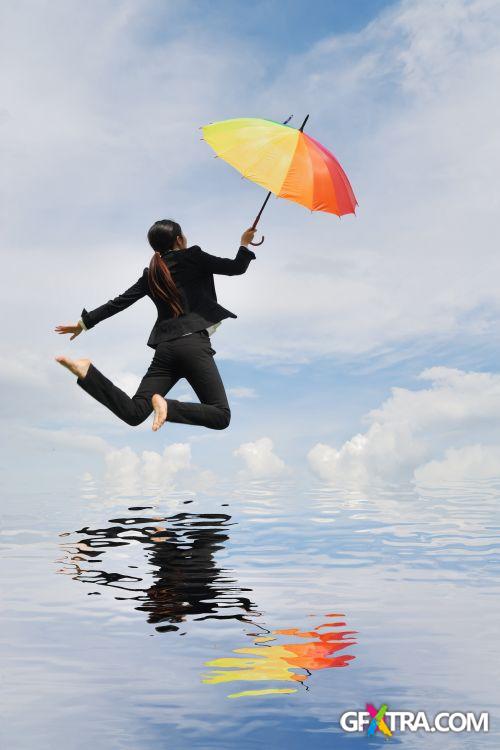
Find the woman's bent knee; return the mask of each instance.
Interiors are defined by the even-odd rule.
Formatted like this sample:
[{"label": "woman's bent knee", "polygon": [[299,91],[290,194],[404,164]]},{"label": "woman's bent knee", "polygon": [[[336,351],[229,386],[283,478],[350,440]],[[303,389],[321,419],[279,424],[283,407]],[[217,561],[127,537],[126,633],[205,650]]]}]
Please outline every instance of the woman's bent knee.
[{"label": "woman's bent knee", "polygon": [[215,425],[214,424],[215,429],[219,429],[220,430],[225,429],[229,426],[231,418],[231,414],[230,409],[226,408],[220,408],[220,414]]},{"label": "woman's bent knee", "polygon": [[150,397],[146,398],[142,396],[138,397],[137,394],[132,399],[123,417],[124,421],[131,426],[138,426],[144,422],[152,412],[153,408]]},{"label": "woman's bent knee", "polygon": [[144,422],[152,411],[152,409],[148,412],[138,409],[134,410],[130,410],[123,418],[126,423],[131,426],[138,426]]},{"label": "woman's bent knee", "polygon": [[141,415],[129,415],[125,418],[125,422],[130,426],[139,426],[141,423],[145,421],[146,417]]}]

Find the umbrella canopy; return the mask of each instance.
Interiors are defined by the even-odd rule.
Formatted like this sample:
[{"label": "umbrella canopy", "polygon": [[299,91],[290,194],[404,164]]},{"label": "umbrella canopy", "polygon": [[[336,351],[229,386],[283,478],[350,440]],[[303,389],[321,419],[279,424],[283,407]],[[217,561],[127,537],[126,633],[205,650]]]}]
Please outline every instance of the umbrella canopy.
[{"label": "umbrella canopy", "polygon": [[203,139],[211,146],[218,156],[235,168],[246,178],[262,186],[279,197],[291,200],[312,210],[332,213],[339,216],[355,212],[357,202],[347,176],[336,158],[316,140],[302,131],[282,123],[260,118],[236,118],[213,123],[202,127]]}]

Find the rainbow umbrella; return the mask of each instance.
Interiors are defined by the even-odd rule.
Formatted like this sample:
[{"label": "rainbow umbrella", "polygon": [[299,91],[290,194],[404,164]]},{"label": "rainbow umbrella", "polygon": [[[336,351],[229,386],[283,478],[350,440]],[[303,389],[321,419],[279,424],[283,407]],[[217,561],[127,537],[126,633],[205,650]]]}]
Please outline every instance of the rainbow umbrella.
[{"label": "rainbow umbrella", "polygon": [[[330,212],[339,216],[355,212],[357,202],[346,174],[333,154],[317,141],[303,131],[309,116],[308,114],[299,130],[287,124],[291,118],[282,123],[260,118],[237,118],[216,122],[202,127],[203,138],[221,158],[235,168],[246,178],[268,189],[268,194],[253,224],[255,229],[271,194],[296,202],[314,211]],[[251,242],[259,246],[264,240],[263,236],[260,242]]]}]

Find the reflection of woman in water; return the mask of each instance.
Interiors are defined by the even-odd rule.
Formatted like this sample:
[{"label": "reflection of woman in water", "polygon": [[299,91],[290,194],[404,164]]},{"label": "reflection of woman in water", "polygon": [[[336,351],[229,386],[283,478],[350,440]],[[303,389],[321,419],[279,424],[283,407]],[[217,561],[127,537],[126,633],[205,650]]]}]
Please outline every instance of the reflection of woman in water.
[{"label": "reflection of woman in water", "polygon": [[[147,613],[147,621],[155,625],[158,632],[178,631],[177,624],[193,618],[199,621],[213,619],[249,622],[258,627],[251,619],[260,616],[255,604],[245,595],[250,589],[240,587],[227,568],[221,568],[216,559],[216,553],[225,548],[231,517],[225,514],[198,514],[179,513],[165,518],[117,518],[103,528],[82,528],[75,533],[83,536],[77,541],[64,544],[68,554],[67,565],[59,572],[71,575],[74,580],[118,590],[122,598],[132,601],[136,610]],[[127,547],[134,542],[142,543],[147,553],[148,570],[154,579],[151,585],[144,585],[141,571],[136,575],[109,570],[111,563],[106,561],[106,553],[120,547],[124,548],[123,559],[127,560]],[[162,521],[165,526],[151,525],[153,521]],[[88,568],[85,563],[90,561],[92,565]]]},{"label": "reflection of woman in water", "polygon": [[[197,245],[189,247],[179,224],[170,220],[156,221],[148,233],[148,240],[155,252],[149,264],[135,284],[118,296],[90,312],[83,308],[80,321],[75,325],[59,325],[54,330],[61,334],[72,334],[70,340],[105,319],[125,309],[146,295],[155,303],[158,316],[147,343],[156,353],[134,396],[130,397],[100,372],[89,359],[72,360],[64,355],[54,358],[76,375],[78,385],[129,425],[139,425],[154,411],[153,431],[159,429],[165,421],[204,426],[213,429],[225,429],[230,422],[230,410],[223,384],[213,357],[210,336],[223,319],[237,316],[217,303],[213,274],[233,275],[244,274],[255,254],[248,246],[257,230],[250,228],[243,233],[240,247],[234,259],[218,257],[205,252]],[[200,399],[200,403],[188,403],[163,397],[184,376]]]}]

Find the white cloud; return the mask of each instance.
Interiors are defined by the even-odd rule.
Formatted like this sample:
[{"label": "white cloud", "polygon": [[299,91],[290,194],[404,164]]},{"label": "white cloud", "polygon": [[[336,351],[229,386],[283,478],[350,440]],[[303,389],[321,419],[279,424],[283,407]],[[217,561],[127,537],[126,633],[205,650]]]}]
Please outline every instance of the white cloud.
[{"label": "white cloud", "polygon": [[443,460],[433,460],[417,468],[414,473],[416,482],[419,486],[441,486],[456,482],[462,485],[464,482],[500,478],[500,445],[488,445],[474,444],[458,449],[452,448],[446,449]]},{"label": "white cloud", "polygon": [[215,488],[219,480],[218,475],[210,469],[205,469],[193,473],[189,480],[189,490],[193,492],[206,492]]},{"label": "white cloud", "polygon": [[[458,478],[471,470],[472,476],[496,473],[500,477],[500,464],[498,460],[498,422],[500,418],[500,373],[466,372],[445,366],[425,369],[418,377],[422,380],[432,381],[430,387],[419,390],[392,388],[392,395],[378,408],[372,410],[364,417],[369,426],[366,432],[357,434],[338,448],[319,442],[308,452],[308,461],[313,472],[326,481],[334,483],[351,482],[364,484],[377,480],[397,481],[414,477],[418,480],[427,479],[441,471],[449,472],[458,465],[460,457],[465,460]],[[446,450],[444,462],[440,458]]]},{"label": "white cloud", "polygon": [[235,398],[245,399],[246,398],[256,398],[257,394],[254,388],[243,386],[239,386],[237,387],[233,387],[228,389],[229,395]]},{"label": "white cloud", "polygon": [[178,443],[167,446],[164,450],[162,454],[152,451],[142,451],[142,471],[144,479],[148,484],[155,485],[160,485],[166,478],[171,479],[177,472],[190,466],[191,460],[191,446],[187,443]]},{"label": "white cloud", "polygon": [[262,437],[255,441],[241,444],[237,449],[233,451],[233,455],[242,459],[245,464],[245,473],[255,478],[275,476],[283,473],[286,468],[285,462],[274,453],[274,444],[270,437]]},{"label": "white cloud", "polygon": [[[46,447],[51,445],[74,454],[98,454],[104,459],[104,485],[106,493],[121,496],[134,496],[144,493],[148,494],[166,491],[175,487],[178,478],[185,472],[190,490],[205,491],[214,486],[218,480],[216,473],[210,469],[203,469],[192,463],[191,443],[173,443],[166,446],[162,452],[147,450],[135,451],[129,446],[117,448],[99,436],[68,429],[50,429],[31,427],[22,427],[20,431],[25,445],[27,437]],[[93,474],[85,470],[79,478],[86,484],[95,484]]]},{"label": "white cloud", "polygon": [[112,450],[107,453],[105,457],[106,470],[105,473],[105,484],[108,492],[122,496],[134,496],[140,494],[141,490],[140,481],[140,477],[141,461],[138,455],[129,447]]},{"label": "white cloud", "polygon": [[175,443],[165,447],[162,453],[154,451],[143,451],[139,454],[135,452],[129,447],[113,450],[106,454],[106,467],[105,482],[108,492],[113,492],[117,494],[132,495],[168,490],[173,488],[176,475],[186,469],[193,469],[193,475],[197,475],[197,469],[191,465],[191,446],[187,443]]},{"label": "white cloud", "polygon": [[46,445],[55,445],[63,449],[74,452],[85,452],[103,454],[107,454],[112,451],[112,447],[107,441],[100,437],[95,435],[83,433],[77,430],[65,429],[50,429],[24,426],[19,429],[23,435],[28,436]]},{"label": "white cloud", "polygon": [[20,388],[33,387],[46,388],[50,382],[47,371],[41,368],[40,358],[36,353],[24,351],[20,349],[16,352],[16,356],[11,356],[0,357],[0,380],[7,385],[15,385]]},{"label": "white cloud", "polygon": [[119,388],[125,392],[130,395],[134,394],[137,390],[140,384],[141,378],[134,373],[128,372],[119,372],[115,378],[112,372],[108,376]]},{"label": "white cloud", "polygon": [[200,468],[192,462],[191,447],[189,443],[175,443],[166,446],[161,453],[154,451],[144,451],[137,453],[129,447],[109,451],[106,455],[105,487],[108,494],[131,496],[140,494],[164,496],[168,491],[188,487],[190,492],[207,491],[216,485],[218,478],[213,470]]}]

